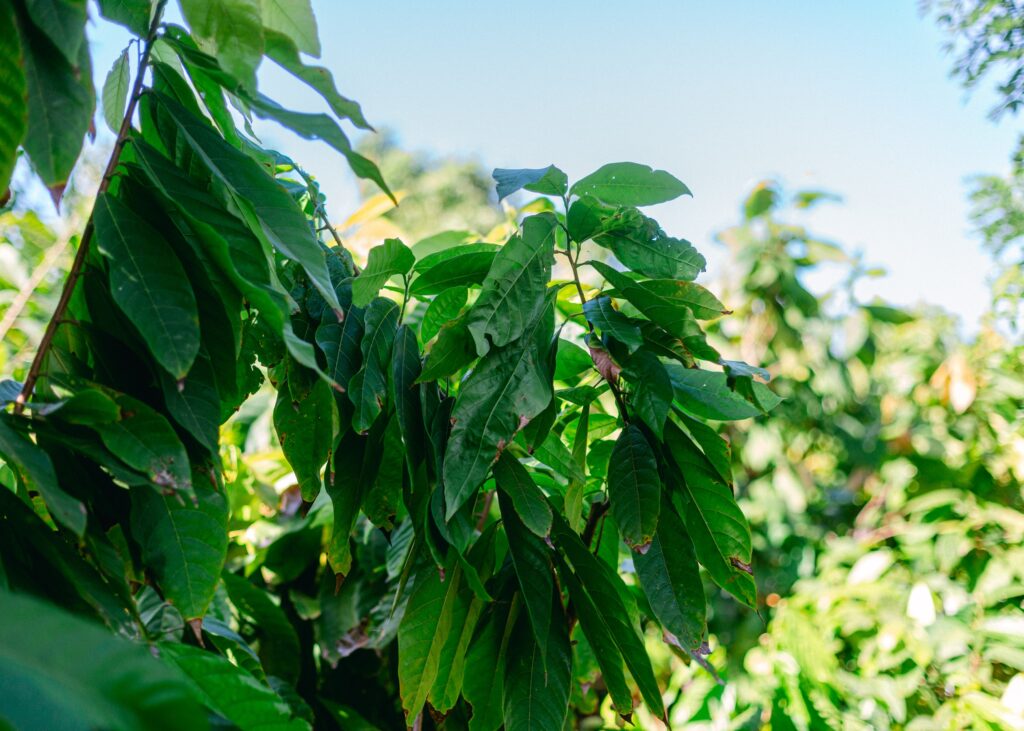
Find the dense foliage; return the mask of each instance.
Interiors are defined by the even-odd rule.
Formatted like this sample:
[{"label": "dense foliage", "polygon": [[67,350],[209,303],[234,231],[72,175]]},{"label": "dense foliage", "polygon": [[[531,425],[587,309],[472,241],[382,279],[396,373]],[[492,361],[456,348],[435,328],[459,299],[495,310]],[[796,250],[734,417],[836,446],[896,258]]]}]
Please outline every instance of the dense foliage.
[{"label": "dense foliage", "polygon": [[[358,267],[328,217],[318,185],[295,161],[261,146],[249,127],[253,117],[277,122],[342,154],[355,174],[395,199],[376,165],[353,148],[339,123],[370,129],[358,105],[336,91],[330,72],[301,60],[319,53],[315,20],[304,0],[181,0],[187,28],[163,22],[164,1],[105,0],[100,11],[140,36],[115,63],[103,87],[102,113],[118,136],[62,291],[23,380],[1,383],[0,608],[0,717],[14,728],[132,728],[269,727],[558,729],[609,705],[627,720],[639,700],[654,718],[669,714],[644,638],[657,628],[670,652],[705,665],[705,603],[701,572],[749,608],[757,605],[750,530],[733,494],[730,445],[707,423],[756,417],[779,404],[761,369],[719,355],[700,325],[729,313],[716,296],[695,282],[706,261],[686,240],[671,237],[639,209],[690,193],[669,173],[633,163],[610,163],[572,184],[558,167],[494,171],[499,201],[521,190],[539,195],[485,237],[445,231],[410,246],[388,237]],[[3,3],[4,185],[20,145],[36,173],[59,202],[94,112],[83,2]],[[321,94],[332,114],[288,111],[257,90],[256,70],[264,56]],[[285,464],[252,456],[268,414]]]}]

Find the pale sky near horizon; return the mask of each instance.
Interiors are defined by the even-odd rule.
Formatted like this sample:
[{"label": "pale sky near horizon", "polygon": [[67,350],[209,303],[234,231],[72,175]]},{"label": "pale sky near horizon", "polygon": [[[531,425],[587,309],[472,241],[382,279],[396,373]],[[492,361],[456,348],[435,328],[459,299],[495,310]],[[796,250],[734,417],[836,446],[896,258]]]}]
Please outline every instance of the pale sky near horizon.
[{"label": "pale sky near horizon", "polygon": [[[358,100],[371,124],[394,130],[405,149],[476,158],[487,167],[540,167],[554,162],[576,179],[609,161],[632,160],[668,170],[686,182],[695,195],[651,209],[669,234],[689,239],[709,257],[709,275],[727,264],[722,247],[712,242],[714,232],[736,221],[741,198],[761,178],[778,178],[788,189],[823,188],[843,196],[843,204],[823,206],[803,219],[817,234],[863,252],[867,263],[886,267],[888,275],[859,289],[862,299],[876,295],[898,304],[933,303],[959,314],[970,332],[987,305],[991,261],[970,231],[966,198],[972,174],[1005,172],[1020,122],[1010,117],[997,126],[986,118],[993,99],[989,85],[968,96],[948,74],[953,60],[942,51],[943,36],[914,0],[865,0],[855,3],[808,0],[701,2],[498,2],[461,0],[348,2],[313,0],[324,48],[321,63],[332,70],[341,92]],[[351,178],[342,159],[327,147],[263,125],[263,140],[298,159],[322,181],[336,219],[355,208]],[[324,105],[279,71],[261,72],[261,89],[285,105],[316,112]],[[91,31],[101,79],[125,41],[104,23]]]}]

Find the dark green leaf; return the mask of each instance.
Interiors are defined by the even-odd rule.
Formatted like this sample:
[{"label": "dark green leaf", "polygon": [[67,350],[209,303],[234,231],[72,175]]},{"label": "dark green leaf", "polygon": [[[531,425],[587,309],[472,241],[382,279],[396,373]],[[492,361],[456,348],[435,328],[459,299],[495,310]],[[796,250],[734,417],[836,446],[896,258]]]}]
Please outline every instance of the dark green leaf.
[{"label": "dark green leaf", "polygon": [[472,244],[451,248],[427,257],[416,264],[416,269],[419,273],[409,291],[416,296],[441,294],[453,287],[476,285],[482,284],[487,277],[499,249],[487,244]]},{"label": "dark green leaf", "polygon": [[619,227],[595,237],[597,243],[611,250],[627,268],[647,276],[680,280],[692,280],[705,270],[706,260],[688,241],[667,236],[652,219],[641,216],[635,225]]},{"label": "dark green leaf", "polygon": [[435,337],[443,326],[457,318],[468,299],[468,289],[463,286],[456,286],[445,290],[431,300],[424,314],[420,327],[420,338],[426,344]]},{"label": "dark green leaf", "polygon": [[635,550],[642,553],[648,548],[657,526],[661,503],[661,486],[655,454],[643,432],[638,426],[632,424],[624,428],[615,444],[609,464],[608,487],[611,511],[626,543]]},{"label": "dark green leaf", "polygon": [[23,63],[21,42],[15,22],[14,12],[9,2],[0,9],[0,193],[7,190],[17,157],[17,149],[26,135],[28,114],[26,81]]},{"label": "dark green leaf", "polygon": [[46,35],[57,50],[62,53],[69,64],[76,66],[79,59],[79,54],[85,44],[85,35],[84,31],[87,15],[85,0],[25,0],[24,5],[33,24]]},{"label": "dark green leaf", "polygon": [[[669,363],[664,365],[669,372],[677,400],[686,410],[699,417],[717,420],[739,420],[761,415],[764,411],[728,387],[728,377],[723,373],[699,369],[689,369],[674,363]],[[755,383],[752,386],[754,392],[764,397],[765,401],[773,406],[781,400],[763,384]]]},{"label": "dark green leaf", "polygon": [[362,309],[353,307],[347,310],[342,322],[325,321],[317,329],[315,337],[318,345],[325,355],[327,361],[326,372],[342,389],[348,389],[350,379],[358,371],[361,361],[361,342],[364,332],[364,313]]},{"label": "dark green leaf", "polygon": [[141,37],[145,36],[149,28],[153,7],[153,0],[99,0],[98,2],[101,14],[110,21],[121,24],[137,36]]},{"label": "dark green leaf", "polygon": [[605,334],[620,342],[627,347],[630,353],[634,352],[645,343],[640,328],[613,306],[611,297],[603,296],[589,300],[584,304],[583,309],[587,320]]},{"label": "dark green leaf", "polygon": [[521,463],[505,451],[494,466],[494,475],[498,489],[508,496],[519,518],[528,529],[540,538],[546,537],[550,532],[552,517],[551,509],[546,499]]},{"label": "dark green leaf", "polygon": [[333,441],[334,402],[329,385],[317,378],[308,391],[301,394],[301,398],[293,398],[288,388],[280,388],[273,415],[274,424],[285,457],[294,471],[303,499],[311,502],[319,493],[322,485],[321,471],[328,458]]},{"label": "dark green leaf", "polygon": [[389,299],[378,297],[369,304],[364,315],[365,328],[361,344],[363,363],[361,369],[354,375],[349,383],[348,394],[355,408],[352,425],[354,429],[361,433],[368,430],[383,408],[387,394],[387,366],[390,361],[392,348],[396,336],[399,311],[398,305]]},{"label": "dark green leaf", "polygon": [[672,403],[674,395],[673,385],[667,370],[658,357],[647,351],[639,351],[630,357],[626,363],[622,373],[631,384],[631,402],[637,415],[649,426],[656,436],[661,437],[665,421]]},{"label": "dark green leaf", "polygon": [[452,375],[476,359],[476,349],[471,335],[463,320],[459,319],[451,322],[441,328],[428,356],[422,372],[417,382],[428,382],[438,380]]},{"label": "dark green leaf", "polygon": [[271,599],[271,595],[241,576],[225,571],[222,577],[228,596],[240,615],[252,625],[259,640],[259,656],[266,673],[294,683],[298,677],[300,665],[300,645],[295,629],[282,608]]}]

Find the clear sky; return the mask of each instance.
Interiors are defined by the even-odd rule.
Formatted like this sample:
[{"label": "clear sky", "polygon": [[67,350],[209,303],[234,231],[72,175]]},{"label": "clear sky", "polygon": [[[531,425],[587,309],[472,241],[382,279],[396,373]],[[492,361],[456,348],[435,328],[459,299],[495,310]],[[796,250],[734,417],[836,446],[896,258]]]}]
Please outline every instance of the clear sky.
[{"label": "clear sky", "polygon": [[[647,1],[494,2],[490,0],[313,0],[324,48],[322,62],[333,71],[341,92],[360,101],[371,124],[395,130],[403,147],[448,155],[475,156],[487,167],[540,167],[554,162],[576,178],[609,161],[631,160],[670,170],[689,185],[695,195],[652,210],[669,234],[688,238],[710,258],[710,275],[725,263],[722,248],[711,242],[714,232],[736,220],[740,198],[761,178],[777,177],[789,188],[824,188],[844,196],[844,202],[810,213],[807,222],[823,236],[863,251],[867,262],[884,266],[890,273],[859,292],[906,305],[925,300],[961,314],[969,331],[987,304],[989,260],[969,230],[966,197],[970,175],[1005,171],[1016,134],[1012,118],[996,126],[986,118],[993,97],[984,88],[969,98],[947,74],[953,60],[941,50],[943,37],[930,18],[921,17],[916,0]],[[353,189],[344,162],[325,147],[264,126],[264,139],[308,165],[324,185],[338,219],[354,208]],[[288,106],[316,111],[323,107],[282,73],[268,71],[260,77],[265,92]],[[120,48],[120,33],[97,31],[97,67],[106,70]]]}]

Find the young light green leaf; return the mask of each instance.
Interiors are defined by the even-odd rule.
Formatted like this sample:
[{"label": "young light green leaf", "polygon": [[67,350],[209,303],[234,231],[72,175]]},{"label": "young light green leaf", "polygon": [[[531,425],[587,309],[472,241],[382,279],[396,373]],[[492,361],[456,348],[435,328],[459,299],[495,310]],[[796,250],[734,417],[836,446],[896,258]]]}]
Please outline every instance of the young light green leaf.
[{"label": "young light green leaf", "polygon": [[684,648],[695,650],[701,646],[706,630],[706,611],[704,590],[694,549],[685,526],[666,497],[662,502],[656,535],[646,553],[634,556],[634,563],[640,583],[655,615],[664,629],[673,635]]},{"label": "young light green leaf", "polygon": [[610,297],[603,296],[589,300],[584,304],[583,309],[587,320],[605,334],[620,342],[627,347],[630,353],[634,352],[645,343],[640,328],[614,307]]},{"label": "young light green leaf", "polygon": [[467,324],[475,342],[478,354],[485,354],[491,346],[503,346],[517,339],[537,318],[545,305],[545,295],[550,278],[557,221],[552,214],[538,214],[527,218],[524,222],[521,235],[513,237],[496,255],[478,298],[469,312]]},{"label": "young light green leaf", "polygon": [[493,171],[492,176],[497,184],[497,192],[499,202],[516,191],[522,189],[546,195],[561,196],[565,194],[568,186],[568,179],[565,173],[553,165],[544,168],[536,169],[506,169],[498,168]]},{"label": "young light green leaf", "polygon": [[205,52],[216,58],[224,70],[240,82],[247,89],[256,89],[256,71],[264,53],[264,34],[260,0],[226,0],[211,3],[206,0],[180,0],[181,10],[200,48]]},{"label": "young light green leaf", "polygon": [[115,61],[107,75],[102,91],[102,106],[104,119],[110,130],[117,134],[120,128],[124,115],[130,83],[130,70],[127,47]]},{"label": "young light green leaf", "polygon": [[110,194],[104,194],[96,201],[93,221],[99,250],[108,260],[111,291],[114,300],[139,331],[157,362],[178,380],[188,373],[199,350],[200,340],[198,308],[189,280],[180,262],[163,236],[135,211]]},{"label": "young light green leaf", "polygon": [[316,20],[309,0],[260,0],[261,19],[264,28],[285,35],[293,41],[299,51],[314,57],[319,57],[321,52]]},{"label": "young light green leaf", "polygon": [[84,504],[66,493],[60,486],[50,458],[44,450],[17,432],[8,422],[7,414],[0,418],[0,454],[7,466],[20,478],[26,489],[37,492],[41,495],[54,519],[74,532],[80,539],[83,535],[86,527],[87,515]]},{"label": "young light green leaf", "polygon": [[352,280],[353,304],[359,307],[366,307],[388,280],[395,276],[403,276],[409,273],[415,261],[412,251],[398,239],[386,239],[384,243],[373,248],[369,252],[367,264],[361,273]]},{"label": "young light green leaf", "polygon": [[651,205],[672,200],[684,194],[691,195],[687,186],[670,174],[662,170],[654,170],[648,166],[629,162],[607,164],[574,184],[570,192],[578,196],[590,195],[610,205],[640,206]]},{"label": "young light green leaf", "polygon": [[655,454],[642,430],[633,423],[623,429],[615,444],[609,465],[608,488],[611,512],[627,544],[636,551],[642,553],[647,550],[656,530],[661,503],[661,486]]},{"label": "young light green leaf", "polygon": [[209,484],[209,478],[204,474],[195,484],[196,506],[173,495],[162,495],[147,487],[136,487],[131,490],[131,522],[133,537],[141,544],[143,561],[156,578],[163,596],[174,605],[186,620],[202,618],[213,598],[227,553],[227,525],[228,515],[226,497]]}]

